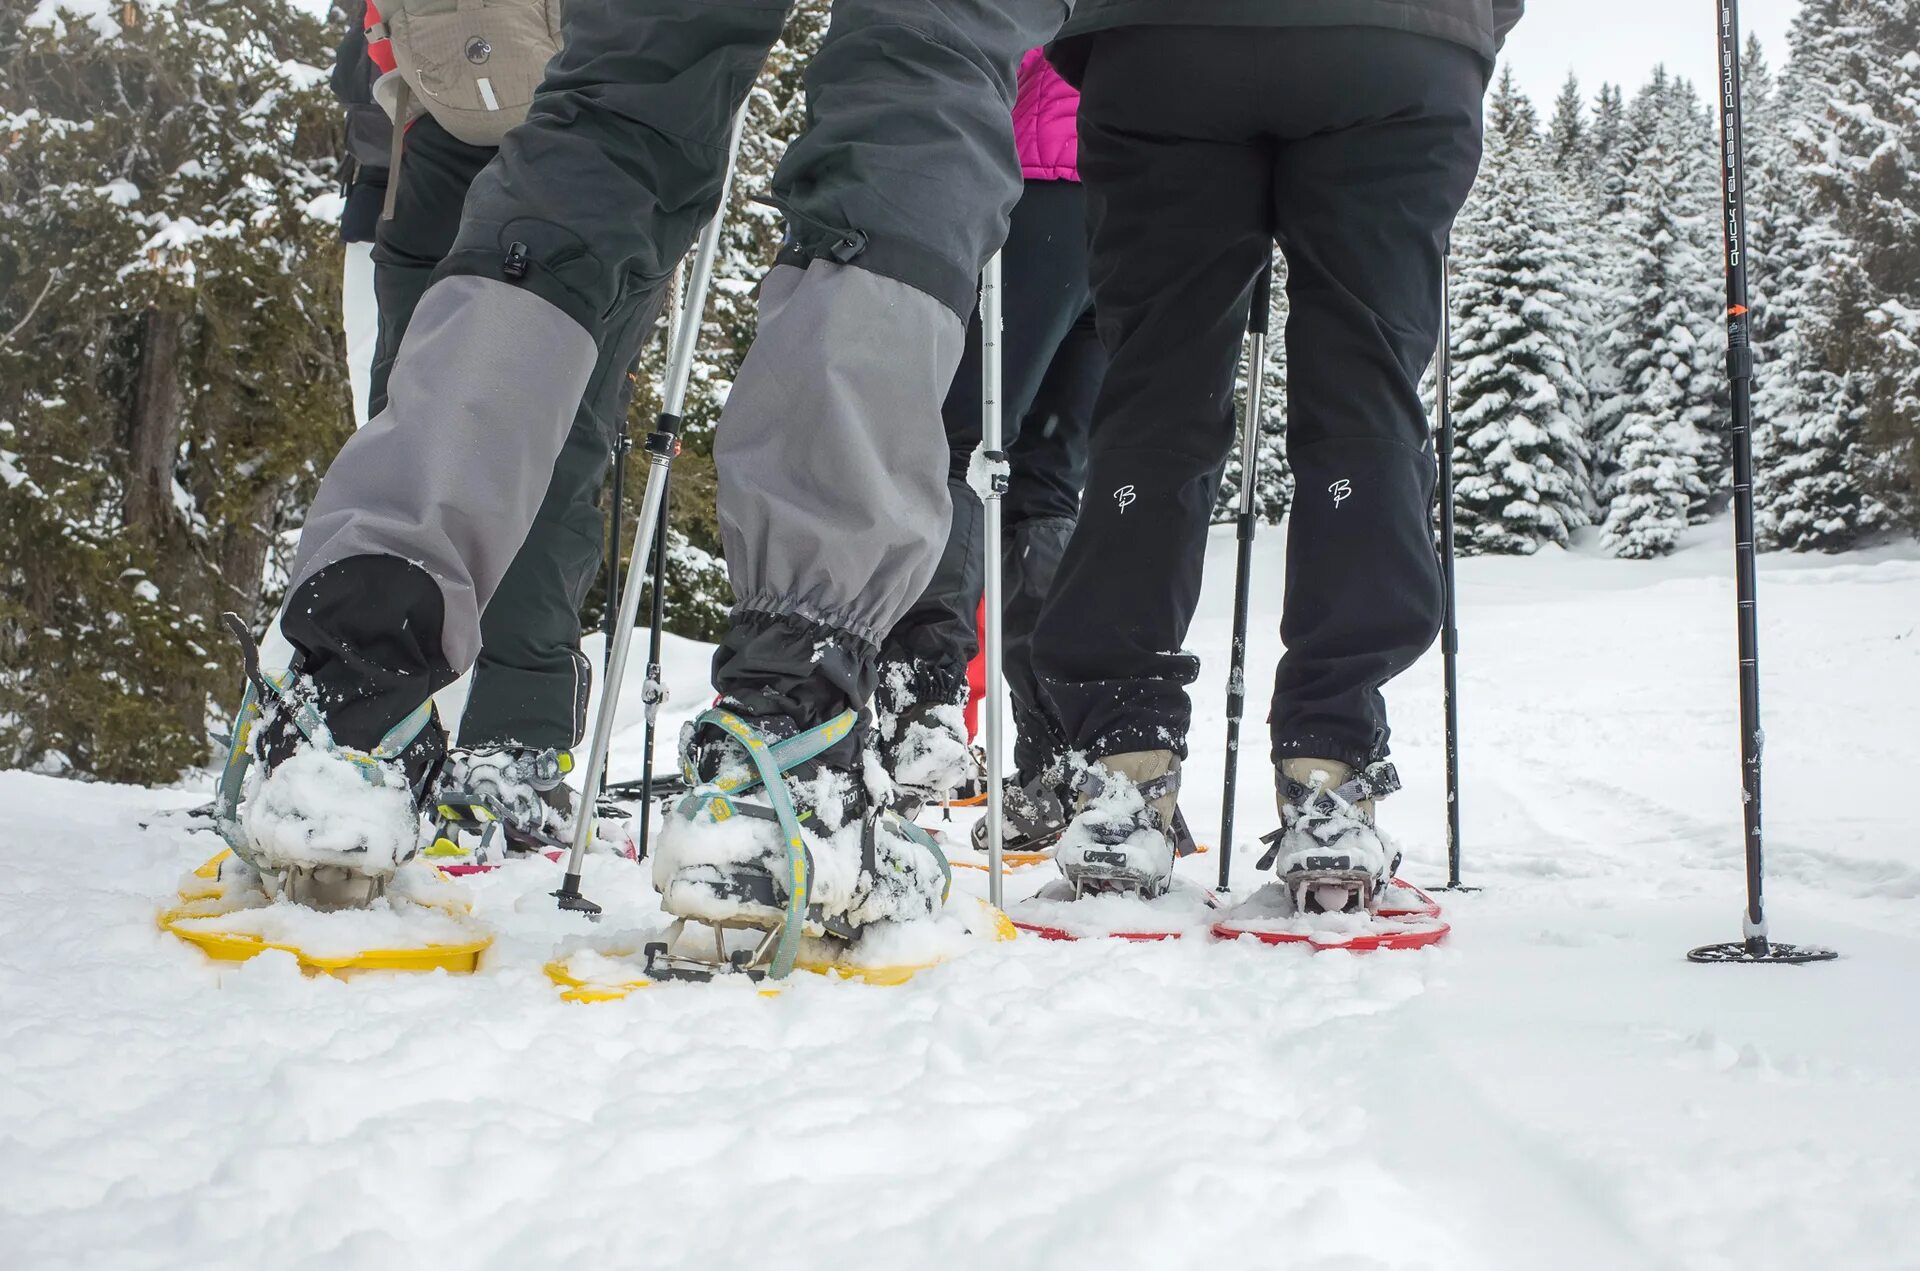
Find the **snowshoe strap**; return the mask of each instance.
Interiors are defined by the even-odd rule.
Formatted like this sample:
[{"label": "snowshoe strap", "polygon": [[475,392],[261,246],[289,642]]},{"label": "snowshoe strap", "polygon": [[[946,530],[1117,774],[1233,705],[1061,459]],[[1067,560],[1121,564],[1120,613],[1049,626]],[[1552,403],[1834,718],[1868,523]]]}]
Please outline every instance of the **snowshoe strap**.
[{"label": "snowshoe strap", "polygon": [[930,832],[888,808],[874,807],[867,810],[862,819],[861,866],[877,880],[879,876],[877,856],[877,826],[883,820],[890,821],[894,831],[925,848],[939,864],[943,874],[942,904],[951,897],[952,867],[944,852]]},{"label": "snowshoe strap", "polygon": [[251,763],[251,728],[261,715],[255,694],[255,684],[250,676],[230,732],[230,743],[217,787],[213,820],[220,837],[245,860],[248,854],[243,850],[244,836],[240,829],[238,815],[246,775]]},{"label": "snowshoe strap", "polygon": [[[1162,829],[1172,843],[1177,857],[1195,854],[1200,850],[1176,801],[1171,824]],[[1171,772],[1138,784],[1136,788],[1145,802],[1150,805],[1178,787],[1178,773]],[[1084,805],[1099,797],[1104,792],[1105,784],[1094,767],[1090,766],[1081,771],[1073,786],[1074,793],[1080,796]]]},{"label": "snowshoe strap", "polygon": [[1346,781],[1330,790],[1309,786],[1288,779],[1288,802],[1314,810],[1327,795],[1347,805],[1384,797],[1400,790],[1402,786],[1395,767],[1391,762],[1379,761],[1364,768],[1353,770]]},{"label": "snowshoe strap", "polygon": [[[1106,784],[1097,765],[1090,764],[1079,771],[1072,783],[1072,791],[1086,803],[1090,803],[1104,793]],[[1173,771],[1135,785],[1143,800],[1150,805],[1177,787],[1178,775]]]},{"label": "snowshoe strap", "polygon": [[[718,708],[710,708],[694,720],[694,729],[707,724],[718,727],[739,741],[744,732],[760,739],[768,752],[775,771],[783,774],[823,753],[848,735],[857,721],[857,713],[849,710],[814,728],[768,745],[758,732],[737,715]],[[752,790],[765,779],[756,760],[756,774],[704,783],[693,769],[689,758],[682,757],[682,776],[689,789],[708,785],[722,794],[739,794]]]},{"label": "snowshoe strap", "polygon": [[1173,819],[1173,824],[1170,828],[1169,835],[1175,850],[1176,857],[1180,858],[1195,854],[1199,851],[1199,846],[1193,836],[1182,811],[1176,803]]},{"label": "snowshoe strap", "polygon": [[785,841],[788,871],[784,917],[768,973],[770,978],[783,979],[793,971],[807,916],[811,884],[811,860],[802,834],[799,819],[782,774],[786,770],[825,751],[852,727],[855,713],[849,711],[819,727],[779,743],[769,743],[759,732],[735,714],[715,708],[704,711],[695,724],[719,727],[741,744],[757,774],[757,780],[705,783],[690,792],[683,803],[688,811],[726,795],[762,784]]}]

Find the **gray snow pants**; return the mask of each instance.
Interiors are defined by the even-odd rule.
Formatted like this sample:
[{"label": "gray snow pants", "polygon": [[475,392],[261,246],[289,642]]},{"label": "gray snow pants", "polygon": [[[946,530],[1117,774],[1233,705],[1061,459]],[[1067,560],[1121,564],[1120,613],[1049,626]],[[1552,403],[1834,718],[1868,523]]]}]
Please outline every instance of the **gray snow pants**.
[{"label": "gray snow pants", "polygon": [[[387,408],[344,447],[321,486],[302,537],[284,632],[302,650],[337,738],[364,746],[477,657],[482,614],[531,526],[582,396],[607,350],[614,315],[648,308],[718,201],[730,124],[786,18],[786,0],[573,0],[566,8],[566,47],[550,66],[529,115],[474,185],[455,247],[417,307],[390,377]],[[940,405],[957,363],[979,269],[1001,240],[1022,185],[1009,122],[1017,61],[1065,20],[1066,0],[840,0],[807,77],[810,124],[779,165],[772,193],[790,220],[789,242],[762,289],[760,326],[722,415],[716,443],[721,525],[738,606],[715,662],[715,687],[749,711],[817,719],[871,695],[879,641],[927,585],[950,517]]]}]

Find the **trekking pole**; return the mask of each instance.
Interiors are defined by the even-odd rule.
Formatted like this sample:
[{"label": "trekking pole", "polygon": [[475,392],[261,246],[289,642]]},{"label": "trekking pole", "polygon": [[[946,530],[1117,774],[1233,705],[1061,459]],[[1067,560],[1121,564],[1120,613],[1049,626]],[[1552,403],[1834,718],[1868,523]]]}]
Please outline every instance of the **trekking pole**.
[{"label": "trekking pole", "polygon": [[646,858],[649,846],[652,806],[653,756],[658,712],[666,697],[661,659],[664,616],[664,591],[669,515],[670,473],[662,482],[668,487],[661,500],[653,555],[651,609],[648,660],[643,689],[644,719],[642,769],[642,788],[645,792],[640,811],[640,828],[637,849],[640,860]]},{"label": "trekking pole", "polygon": [[1728,342],[1727,363],[1732,392],[1731,415],[1743,800],[1747,892],[1742,941],[1693,948],[1687,956],[1694,962],[1767,962],[1800,963],[1834,959],[1838,954],[1831,949],[1770,943],[1763,907],[1761,788],[1763,735],[1760,721],[1751,429],[1753,361],[1748,320],[1747,241],[1745,231],[1738,18],[1736,0],[1717,0],[1719,34],[1721,175]]},{"label": "trekking pole", "polygon": [[[648,662],[643,684],[644,723],[639,836],[637,846],[638,859],[645,860],[649,850],[653,802],[653,764],[658,712],[666,697],[661,657],[664,616],[664,585],[670,512],[671,470],[663,474],[663,491],[656,530],[651,575],[651,606]],[[689,325],[686,316],[687,297],[684,270],[676,270],[674,285],[674,325],[680,339],[696,337],[700,326],[699,316]],[[722,212],[717,212],[710,232],[703,237],[700,250],[704,256],[717,241]],[[678,345],[670,354],[670,366],[678,351]]]},{"label": "trekking pole", "polygon": [[623,529],[624,472],[632,444],[626,412],[622,410],[611,455],[612,465],[610,484],[611,505],[609,539],[604,559],[606,586],[602,627],[606,645],[603,657],[603,675],[610,660],[619,598],[620,548]]},{"label": "trekking pole", "polygon": [[1002,426],[1002,256],[996,251],[983,269],[979,304],[982,333],[982,447],[987,479],[983,498],[985,552],[984,697],[987,785],[989,902],[997,909],[1003,907],[1002,868],[1004,827],[1002,690],[1004,686],[1003,637],[1003,564],[1001,544],[1002,500],[1008,485],[1008,462],[1001,448]]},{"label": "trekking pole", "polygon": [[560,889],[554,893],[560,909],[598,917],[602,908],[580,894],[580,882],[606,766],[629,646],[637,620],[642,576],[664,524],[665,501],[672,463],[678,452],[681,415],[740,140],[744,105],[733,124],[718,204],[713,217],[703,230],[673,344],[663,394],[663,409],[645,443],[649,466],[635,541],[607,663],[606,676],[579,801],[566,876]]},{"label": "trekking pole", "polygon": [[1441,332],[1436,373],[1436,398],[1440,525],[1440,553],[1443,577],[1443,619],[1440,639],[1442,656],[1445,769],[1446,780],[1448,881],[1444,890],[1478,891],[1462,883],[1459,785],[1457,656],[1458,650],[1455,532],[1455,487],[1452,463],[1455,433],[1451,404],[1451,331],[1450,244],[1443,255]]},{"label": "trekking pole", "polygon": [[1244,669],[1249,618],[1251,555],[1256,529],[1255,500],[1259,437],[1264,407],[1264,376],[1273,272],[1271,256],[1255,284],[1248,321],[1247,387],[1240,439],[1240,482],[1236,527],[1237,557],[1231,662],[1227,686],[1227,726],[1218,890],[1228,891],[1232,856],[1241,722],[1245,698]]},{"label": "trekking pole", "polygon": [[[610,526],[609,540],[603,562],[607,582],[602,626],[605,643],[603,654],[603,676],[611,655],[619,602],[620,582],[620,551],[623,529],[625,467],[632,445],[627,414],[624,408],[620,414],[615,442],[612,451]],[[677,267],[670,285],[674,298],[669,307],[675,316],[671,327],[677,330],[683,271]]]}]

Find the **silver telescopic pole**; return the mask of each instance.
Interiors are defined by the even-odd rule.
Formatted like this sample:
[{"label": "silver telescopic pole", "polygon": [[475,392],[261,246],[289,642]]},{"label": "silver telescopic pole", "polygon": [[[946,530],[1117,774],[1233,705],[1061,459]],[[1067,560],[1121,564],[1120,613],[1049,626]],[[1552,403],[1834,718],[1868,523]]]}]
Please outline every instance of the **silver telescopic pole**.
[{"label": "silver telescopic pole", "polygon": [[1002,426],[1002,257],[996,251],[983,270],[980,297],[982,340],[982,445],[987,474],[984,502],[985,574],[985,692],[984,696],[987,791],[989,896],[996,909],[1003,906],[1002,866],[1004,825],[1003,818],[1003,564],[1001,544],[1002,500],[1007,484],[1006,458],[1001,450]]},{"label": "silver telescopic pole", "polygon": [[700,239],[663,388],[663,409],[656,428],[646,441],[649,469],[634,545],[620,599],[619,618],[608,654],[601,701],[580,795],[566,877],[556,897],[562,909],[597,915],[600,908],[580,895],[579,887],[606,765],[628,653],[636,623],[645,573],[659,525],[672,462],[677,454],[682,411],[740,140],[744,106],[734,122],[718,205]]}]

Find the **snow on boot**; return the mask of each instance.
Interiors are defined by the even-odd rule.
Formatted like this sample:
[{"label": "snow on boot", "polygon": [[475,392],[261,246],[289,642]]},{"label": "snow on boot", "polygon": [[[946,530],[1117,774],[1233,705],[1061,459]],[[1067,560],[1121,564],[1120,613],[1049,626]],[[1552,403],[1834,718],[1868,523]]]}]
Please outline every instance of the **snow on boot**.
[{"label": "snow on boot", "polygon": [[1401,788],[1395,768],[1384,761],[1359,770],[1335,760],[1289,757],[1277,769],[1276,784],[1282,827],[1262,840],[1270,846],[1258,868],[1274,866],[1278,880],[1288,888],[1297,914],[1374,912],[1397,869],[1400,855],[1375,827],[1374,801]]},{"label": "snow on boot", "polygon": [[748,719],[718,708],[708,710],[682,730],[682,768],[690,788],[661,829],[653,876],[669,914],[715,927],[759,927],[773,933],[754,959],[775,979],[790,972],[803,936],[853,940],[874,923],[910,923],[938,915],[947,895],[951,869],[931,837],[871,799],[857,769],[861,748],[850,740],[858,717],[851,710],[805,732],[785,717]]},{"label": "snow on boot", "polygon": [[447,740],[430,700],[411,712],[370,750],[361,751],[336,744],[315,702],[315,690],[304,678],[292,677],[267,687],[263,706],[249,696],[235,748],[250,747],[248,756],[263,772],[235,814],[247,762],[230,757],[228,767],[235,780],[223,776],[219,822],[237,854],[259,873],[266,894],[317,909],[361,908],[381,897],[394,874],[419,849],[420,807],[444,760]]},{"label": "snow on boot", "polygon": [[892,806],[902,816],[912,820],[927,803],[943,803],[978,773],[966,729],[964,708],[958,701],[944,701],[908,663],[892,663],[882,668],[880,689],[876,695],[873,733],[879,760],[893,782]]},{"label": "snow on boot", "polygon": [[[1011,852],[1037,852],[1054,845],[1071,820],[1071,788],[1056,771],[1050,769],[1023,782],[1016,778],[1003,781],[1002,812],[1003,828],[1002,849]],[[989,850],[989,822],[984,816],[972,827],[971,836],[973,847],[983,854]]]},{"label": "snow on boot", "polygon": [[1133,892],[1149,899],[1163,895],[1172,883],[1176,846],[1177,803],[1181,764],[1176,752],[1163,750],[1133,752],[1104,756],[1089,767],[1078,784],[1082,804],[1060,839],[1054,859],[1076,896],[1103,891]]}]

